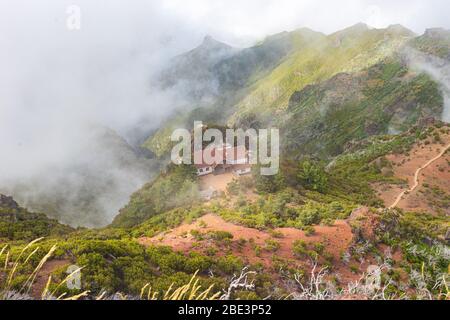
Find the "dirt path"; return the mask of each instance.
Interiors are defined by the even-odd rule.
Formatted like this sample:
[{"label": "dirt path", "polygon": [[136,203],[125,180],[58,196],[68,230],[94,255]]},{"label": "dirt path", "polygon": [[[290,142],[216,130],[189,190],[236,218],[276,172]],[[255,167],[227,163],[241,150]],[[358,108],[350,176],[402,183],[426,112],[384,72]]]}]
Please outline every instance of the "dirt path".
[{"label": "dirt path", "polygon": [[400,193],[397,197],[395,201],[388,209],[392,209],[396,207],[403,198],[406,193],[410,193],[414,191],[419,185],[419,178],[420,174],[423,170],[427,168],[442,157],[450,148],[450,144],[444,148],[439,155],[434,158],[430,160],[424,165],[417,169],[414,176],[414,183],[412,187],[408,190],[406,190]]},{"label": "dirt path", "polygon": [[31,296],[36,299],[40,299],[43,291],[47,283],[49,277],[52,273],[61,268],[69,265],[72,263],[68,260],[51,260],[44,264],[41,270],[39,271],[35,281],[32,287]]}]

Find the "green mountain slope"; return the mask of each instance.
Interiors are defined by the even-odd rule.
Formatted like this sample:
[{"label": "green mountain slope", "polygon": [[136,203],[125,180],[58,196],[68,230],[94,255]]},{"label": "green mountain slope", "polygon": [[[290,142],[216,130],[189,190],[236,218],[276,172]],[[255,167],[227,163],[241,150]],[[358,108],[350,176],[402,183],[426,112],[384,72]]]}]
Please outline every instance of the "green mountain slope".
[{"label": "green mountain slope", "polygon": [[240,50],[233,49],[212,39],[205,40],[203,44],[193,50],[175,58],[173,64],[162,76],[164,87],[179,90],[186,98],[185,104],[154,133],[148,140],[143,143],[143,147],[149,149],[159,157],[166,156],[171,147],[170,138],[171,132],[176,128],[184,127],[191,128],[195,120],[201,120],[207,122],[224,122],[234,113],[235,107],[250,91],[255,83],[275,69],[291,54],[301,47],[306,47],[310,42],[314,42],[325,37],[323,34],[306,29],[301,29],[293,32],[285,32],[268,37],[258,45]]},{"label": "green mountain slope", "polygon": [[250,113],[265,113],[267,118],[271,117],[273,111],[284,110],[287,106],[292,94],[308,85],[324,81],[341,72],[356,72],[375,64],[394,53],[408,40],[414,35],[409,30],[395,26],[384,29],[370,29],[365,25],[359,24],[326,37],[318,37],[313,41],[309,41],[299,47],[284,61],[266,77],[262,78],[253,86],[250,94],[237,104],[236,113],[230,122],[239,123],[240,119]]},{"label": "green mountain slope", "polygon": [[229,90],[239,90],[257,83],[261,79],[268,75],[288,58],[297,51],[310,46],[315,43],[322,41],[326,37],[321,33],[305,28],[290,32],[284,32],[268,37],[263,41],[255,46],[242,50],[229,58],[219,62],[214,68],[216,74],[222,89],[225,93]]},{"label": "green mountain slope", "polygon": [[21,207],[10,197],[0,195],[0,241],[5,240],[11,241],[20,240],[30,241],[42,237],[58,237],[66,235],[74,231],[74,229],[61,224],[56,220],[48,218],[45,214],[37,213],[33,213]]},{"label": "green mountain slope", "polygon": [[173,128],[181,126],[192,126],[190,119],[225,123],[238,126],[247,126],[259,123],[266,125],[278,116],[282,116],[293,94],[309,85],[323,82],[342,72],[353,73],[363,70],[395,54],[403,45],[415,36],[412,32],[400,26],[394,26],[384,29],[371,29],[361,23],[328,36],[306,29],[281,33],[268,38],[259,45],[239,51],[220,61],[211,69],[209,62],[205,64],[215,77],[218,88],[218,95],[215,100],[206,105],[195,103],[191,106],[192,114],[185,112],[171,119],[157,132],[144,143],[145,147],[162,156],[170,150],[169,135]]},{"label": "green mountain slope", "polygon": [[450,61],[450,31],[444,29],[436,28],[434,29],[427,29],[424,34],[410,41],[409,45],[425,53],[431,54]]},{"label": "green mountain slope", "polygon": [[404,131],[417,122],[421,118],[433,117],[442,113],[443,99],[437,84],[424,74],[419,74],[409,71],[407,66],[401,63],[398,58],[388,59],[360,72],[351,74],[347,73],[339,74],[329,80],[319,84],[310,86],[293,94],[286,112],[280,119],[278,124],[283,131],[284,148],[291,154],[306,154],[324,157],[340,154],[346,143],[373,135],[393,133]]},{"label": "green mountain slope", "polygon": [[199,199],[199,191],[196,181],[196,172],[191,166],[171,166],[167,171],[159,176],[152,182],[147,184],[137,191],[132,195],[130,201],[120,212],[115,218],[112,224],[115,227],[131,227],[143,222],[151,217],[162,213],[174,208],[179,207],[186,206],[194,202]]},{"label": "green mountain slope", "polygon": [[[387,209],[373,183],[402,183],[392,168],[399,163],[386,159],[391,155],[412,156],[413,146],[440,139],[440,134],[450,134],[450,125],[432,119],[441,116],[445,100],[441,85],[433,78],[410,65],[403,52],[410,47],[427,55],[447,60],[450,40],[445,30],[430,30],[418,38],[399,25],[377,30],[360,24],[328,36],[306,29],[277,34],[250,48],[237,50],[209,38],[198,48],[175,59],[174,66],[163,75],[162,87],[185,86],[187,108],[169,119],[144,145],[163,159],[171,147],[168,139],[173,128],[192,126],[194,120],[202,120],[222,128],[225,123],[253,127],[274,125],[281,129],[283,154],[277,176],[260,176],[258,171],[229,185],[228,193],[206,203],[199,200],[199,182],[193,167],[170,165],[153,180],[137,190],[108,227],[102,229],[74,230],[46,217],[23,209],[11,198],[0,195],[0,250],[0,298],[7,273],[28,241],[40,237],[50,238],[27,249],[38,256],[25,259],[29,264],[17,270],[15,285],[19,290],[46,252],[57,242],[58,248],[51,261],[83,266],[82,289],[73,293],[89,290],[92,299],[103,293],[123,292],[125,298],[163,297],[164,293],[186,284],[200,284],[212,294],[226,292],[232,278],[247,266],[255,290],[235,290],[231,299],[281,299],[301,297],[302,289],[296,284],[299,280],[305,285],[311,281],[311,270],[327,270],[329,282],[320,284],[318,288],[327,288],[334,298],[395,299],[447,299],[448,256],[449,217],[431,210],[419,214],[398,209]],[[134,173],[145,179],[152,164],[142,160],[128,144],[112,132],[101,130],[101,138],[93,149],[111,163],[112,159],[108,150],[114,148],[120,151],[119,167],[131,168],[120,179],[130,180]],[[97,188],[78,194],[79,209],[95,215],[96,211],[86,206],[84,199],[100,199],[104,188],[114,188],[114,181],[97,179],[92,173],[92,162],[75,169],[86,172],[87,181],[95,180]],[[379,270],[383,295],[372,296],[364,285],[368,265],[382,265]],[[66,276],[64,268],[50,270],[50,288],[61,295],[66,289],[58,285]],[[62,207],[67,196],[62,190],[60,196],[49,199],[41,196],[36,200],[47,205],[51,214]],[[443,162],[431,178],[446,181],[447,167]],[[361,277],[361,291],[356,291],[354,280]],[[118,199],[101,198],[106,205]],[[219,220],[197,220],[212,215]],[[55,185],[59,187],[69,183],[61,179]],[[448,196],[441,203],[448,210]],[[11,261],[7,244],[11,242]],[[194,272],[200,281],[192,279]]]},{"label": "green mountain slope", "polygon": [[220,42],[207,35],[200,46],[188,52],[173,58],[169,67],[163,71],[156,85],[165,89],[176,87],[178,92],[182,94],[187,98],[189,102],[201,101],[203,99],[210,98],[218,94],[218,84],[214,69],[217,63],[233,55],[239,50],[228,45]]},{"label": "green mountain slope", "polygon": [[[210,123],[227,123],[232,126],[247,127],[265,127],[272,125],[281,129],[283,158],[292,159],[311,157],[329,160],[343,152],[347,146],[372,136],[404,132],[421,120],[441,117],[444,101],[440,85],[424,73],[411,67],[403,55],[406,48],[411,47],[430,55],[442,51],[447,42],[446,31],[427,31],[424,35],[417,37],[409,30],[399,25],[394,25],[384,29],[372,29],[361,23],[328,36],[306,29],[281,33],[266,39],[256,46],[235,52],[212,67],[208,62],[208,70],[216,75],[219,84],[218,97],[208,105],[194,106],[192,111],[174,116],[154,135],[144,145],[162,157],[167,156],[171,146],[169,137],[172,130],[180,126],[190,128],[195,119]],[[136,198],[126,207],[122,216],[132,216]]]}]

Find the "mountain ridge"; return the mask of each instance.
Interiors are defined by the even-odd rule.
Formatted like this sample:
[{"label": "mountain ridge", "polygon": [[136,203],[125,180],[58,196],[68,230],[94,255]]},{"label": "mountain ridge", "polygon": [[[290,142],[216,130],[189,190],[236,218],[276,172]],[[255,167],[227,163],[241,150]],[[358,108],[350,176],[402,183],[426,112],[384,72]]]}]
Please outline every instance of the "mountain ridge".
[{"label": "mountain ridge", "polygon": [[[257,129],[272,126],[280,128],[282,148],[279,172],[273,176],[262,176],[257,166],[246,176],[198,176],[195,166],[169,164],[154,178],[134,192],[109,226],[101,229],[68,229],[43,215],[27,212],[11,198],[0,195],[0,297],[20,296],[12,289],[26,287],[37,290],[36,298],[70,295],[92,299],[113,295],[111,299],[222,297],[241,300],[262,299],[391,299],[448,299],[449,291],[445,280],[448,273],[448,246],[450,239],[450,152],[443,150],[450,142],[450,124],[437,120],[446,101],[438,78],[411,66],[403,51],[410,47],[430,58],[439,55],[441,64],[446,64],[448,42],[444,31],[431,31],[417,38],[400,25],[377,30],[364,25],[355,25],[338,33],[326,35],[307,30],[279,33],[252,47],[235,50],[211,38],[205,38],[200,46],[176,59],[180,63],[163,75],[162,87],[184,89],[186,108],[169,118],[145,144],[159,156],[161,166],[167,164],[171,145],[168,139],[173,128],[190,127],[194,120],[202,120],[210,128],[225,129],[226,125]],[[118,148],[121,157],[113,160],[125,165],[137,157],[121,138],[106,130],[105,144],[92,144],[91,150],[105,157],[108,164],[95,169],[106,173],[112,156],[102,148]],[[81,289],[68,292],[61,285],[67,279],[62,266],[83,265]],[[42,277],[33,288],[28,271],[40,269],[47,258],[50,265],[43,273],[33,272],[32,277]],[[217,190],[212,199],[202,198],[201,190]],[[397,208],[389,208],[398,195],[403,196]],[[17,271],[13,287],[4,281]],[[50,237],[40,242],[26,243],[39,236]],[[377,290],[373,290],[373,274],[378,275]],[[88,197],[97,201],[100,195],[97,190]],[[420,187],[412,190],[408,184],[419,181]],[[23,265],[7,262],[23,260],[30,265]],[[236,283],[238,274],[244,282],[241,288]],[[130,181],[131,172],[120,177]],[[144,177],[148,173],[145,168],[138,173]],[[65,183],[63,179],[55,186],[62,188]],[[113,185],[107,180],[99,184]],[[117,199],[107,198],[108,203]]]},{"label": "mountain ridge", "polygon": [[[305,28],[292,31],[279,33],[268,37],[262,42],[253,47],[243,49],[225,59],[218,62],[212,70],[214,77],[216,102],[208,104],[202,106],[202,110],[225,110],[226,118],[216,118],[213,122],[222,122],[232,126],[238,126],[256,122],[268,124],[273,118],[273,113],[277,117],[283,117],[292,94],[306,86],[324,81],[339,73],[355,73],[399,52],[402,47],[414,39],[414,33],[400,25],[392,25],[383,29],[374,29],[364,25],[358,24],[328,35]],[[167,152],[170,145],[166,139],[166,134],[157,134],[145,141],[144,146],[154,151],[159,157]],[[357,37],[350,37],[348,41],[340,36],[353,32],[359,33]],[[175,125],[184,126],[192,124],[183,121],[173,121]],[[242,69],[241,65],[247,66]]]}]

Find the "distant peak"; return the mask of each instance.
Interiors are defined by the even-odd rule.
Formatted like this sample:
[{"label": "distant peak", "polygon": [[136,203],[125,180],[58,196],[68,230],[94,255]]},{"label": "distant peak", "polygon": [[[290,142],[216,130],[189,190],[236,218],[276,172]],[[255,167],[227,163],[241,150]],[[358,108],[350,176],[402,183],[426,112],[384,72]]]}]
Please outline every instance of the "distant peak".
[{"label": "distant peak", "polygon": [[389,25],[387,29],[404,29],[409,30],[403,26],[404,25],[398,24],[392,24],[390,25]]},{"label": "distant peak", "polygon": [[204,45],[205,44],[217,42],[211,35],[206,35],[203,40]]},{"label": "distant peak", "polygon": [[213,38],[212,36],[208,35],[206,35],[203,40],[202,45],[201,43],[200,48],[211,50],[222,49],[227,49],[231,48],[230,46]]},{"label": "distant peak", "polygon": [[410,35],[415,35],[414,32],[400,24],[393,24],[388,26],[387,30],[390,31],[397,33],[400,33]]},{"label": "distant peak", "polygon": [[15,200],[11,197],[0,194],[0,208],[13,209],[18,209],[19,207],[19,206]]},{"label": "distant peak", "polygon": [[318,32],[307,27],[302,27],[297,29],[294,31],[301,32],[316,33],[321,33],[319,32]]},{"label": "distant peak", "polygon": [[360,22],[359,22],[349,28],[356,29],[361,29],[368,30],[372,27],[369,27],[366,23]]},{"label": "distant peak", "polygon": [[370,30],[371,29],[367,24],[360,22],[356,24],[346,28],[340,31],[335,32],[333,35],[337,35],[339,36],[357,33],[362,33]]},{"label": "distant peak", "polygon": [[447,30],[443,28],[430,28],[425,30],[424,36],[431,38],[435,38],[448,37],[450,36],[450,30]]},{"label": "distant peak", "polygon": [[306,27],[304,27],[294,30],[294,33],[305,35],[326,36],[323,33],[316,31]]},{"label": "distant peak", "polygon": [[361,22],[359,22],[343,30],[351,31],[355,31],[362,32],[367,31],[373,28],[371,27],[365,23]]},{"label": "distant peak", "polygon": [[202,45],[209,46],[216,46],[218,45],[223,46],[227,46],[226,44],[219,41],[215,39],[211,36],[210,35],[206,35],[203,40]]}]

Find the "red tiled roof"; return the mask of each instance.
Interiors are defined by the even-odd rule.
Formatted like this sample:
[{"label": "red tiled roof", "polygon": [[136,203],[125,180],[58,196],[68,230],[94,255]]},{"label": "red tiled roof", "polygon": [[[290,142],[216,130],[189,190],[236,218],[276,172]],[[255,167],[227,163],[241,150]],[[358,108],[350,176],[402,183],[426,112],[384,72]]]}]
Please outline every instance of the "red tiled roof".
[{"label": "red tiled roof", "polygon": [[239,165],[235,165],[234,164],[233,169],[237,170],[241,170],[250,169],[252,168],[252,165],[250,164],[237,164]]},{"label": "red tiled roof", "polygon": [[[236,161],[242,159],[246,157],[247,153],[245,146],[237,146],[239,147],[223,148],[207,148],[202,151],[197,151],[194,155],[194,163],[197,157],[202,159],[202,164],[195,164],[196,168],[201,168],[213,166],[214,167],[220,164],[224,164],[228,161]],[[207,155],[212,157],[210,158],[216,158],[216,152],[218,152],[219,157],[218,161],[211,164],[206,164],[204,156]]]}]

